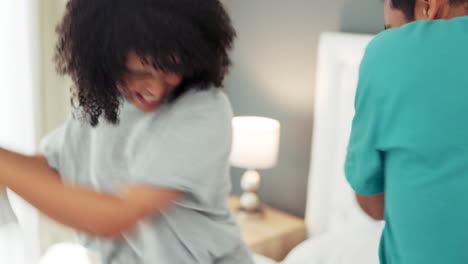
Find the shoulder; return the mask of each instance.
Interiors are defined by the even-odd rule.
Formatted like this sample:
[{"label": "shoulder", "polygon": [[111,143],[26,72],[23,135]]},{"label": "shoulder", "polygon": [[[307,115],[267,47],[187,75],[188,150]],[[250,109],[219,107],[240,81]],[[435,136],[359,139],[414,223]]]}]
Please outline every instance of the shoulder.
[{"label": "shoulder", "polygon": [[417,21],[398,28],[390,29],[382,32],[374,37],[368,45],[360,66],[360,78],[363,83],[372,83],[372,86],[379,86],[381,90],[385,90],[389,85],[389,81],[398,78],[403,78],[409,76],[417,76],[419,69],[418,64],[427,57],[426,47],[434,44],[429,41],[425,40],[425,36],[432,33],[427,31],[426,27],[430,25],[426,23]]},{"label": "shoulder", "polygon": [[160,137],[185,137],[202,140],[200,137],[205,137],[209,135],[215,138],[230,136],[232,129],[232,120],[233,114],[230,102],[227,96],[221,89],[215,88],[211,88],[206,90],[191,90],[182,95],[174,101],[165,105],[156,113],[152,115],[146,115],[148,119],[144,118],[145,122],[141,122],[144,127],[139,127],[138,131],[151,131],[151,137],[155,137],[158,141]]},{"label": "shoulder", "polygon": [[179,149],[183,148],[198,149],[209,149],[209,146],[216,146],[221,149],[227,149],[230,145],[232,134],[232,112],[230,103],[225,93],[218,89],[213,89],[197,91],[190,91],[184,94],[173,102],[166,105],[160,110],[159,114],[155,114],[149,121],[144,123],[144,127],[139,127],[136,131],[140,131],[137,141],[138,142],[145,137],[144,145],[149,146],[158,146],[162,149]]},{"label": "shoulder", "polygon": [[450,20],[416,21],[405,25],[401,27],[387,30],[380,33],[370,42],[366,50],[366,59],[385,60],[389,62],[398,62],[397,58],[402,58],[407,61],[412,59],[416,59],[420,56],[427,56],[427,52],[433,49],[440,49],[440,45],[446,42],[447,38],[453,38],[455,34],[450,31],[456,30],[457,26],[456,25],[462,19],[454,19]]},{"label": "shoulder", "polygon": [[82,131],[87,129],[89,125],[85,121],[80,119],[73,115],[70,115],[67,120],[58,127],[46,135],[42,140],[41,145],[43,145],[52,142],[58,143],[59,142],[63,142],[67,138],[77,136],[77,134],[82,133]]},{"label": "shoulder", "polygon": [[409,42],[410,34],[407,30],[401,28],[397,28],[384,31],[375,36],[368,45],[365,51],[364,58],[360,68],[370,66],[374,67],[376,63],[377,64],[390,59],[396,55],[403,53],[412,48],[405,44],[405,42]]},{"label": "shoulder", "polygon": [[229,123],[233,116],[231,104],[227,96],[223,90],[216,88],[212,88],[205,90],[193,90],[189,91],[183,95],[174,102],[169,107],[173,117],[185,117],[190,118],[196,116],[202,116],[205,118],[209,118],[216,119],[220,121],[229,119]]},{"label": "shoulder", "polygon": [[164,105],[154,113],[137,113],[137,120],[130,122],[132,124],[130,145],[137,144],[152,146],[156,145],[160,146],[165,145],[189,144],[188,141],[192,143],[196,141],[203,142],[229,142],[232,131],[232,112],[230,103],[225,93],[219,89],[212,88],[207,90],[191,90],[182,95],[174,101]]},{"label": "shoulder", "polygon": [[211,88],[204,90],[193,90],[189,91],[184,94],[174,102],[174,105],[180,108],[182,107],[194,109],[201,108],[217,107],[220,108],[231,108],[230,103],[228,98],[224,91],[220,89],[216,88]]}]

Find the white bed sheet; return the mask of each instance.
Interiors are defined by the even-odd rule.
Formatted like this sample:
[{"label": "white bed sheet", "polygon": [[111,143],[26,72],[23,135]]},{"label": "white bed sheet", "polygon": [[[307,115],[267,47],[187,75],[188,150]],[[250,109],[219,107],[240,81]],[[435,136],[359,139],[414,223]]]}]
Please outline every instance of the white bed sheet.
[{"label": "white bed sheet", "polygon": [[254,255],[254,260],[255,264],[278,264],[277,262],[266,257],[259,255]]},{"label": "white bed sheet", "polygon": [[382,230],[383,223],[377,223],[374,226],[360,229],[348,230],[320,235],[307,240],[295,248],[282,263],[283,264],[368,264],[379,264],[378,253],[378,248]]},{"label": "white bed sheet", "polygon": [[[337,232],[332,232],[316,236],[305,241],[296,247],[286,258],[281,264],[371,264],[379,264],[378,253],[378,247],[383,226],[383,223],[376,223],[373,226],[357,227],[351,230],[345,230]],[[255,260],[255,264],[280,264],[265,257],[256,255]]]},{"label": "white bed sheet", "polygon": [[0,263],[26,264],[26,261],[24,257],[26,251],[24,247],[23,234],[19,224],[15,223],[8,224],[0,225]]}]

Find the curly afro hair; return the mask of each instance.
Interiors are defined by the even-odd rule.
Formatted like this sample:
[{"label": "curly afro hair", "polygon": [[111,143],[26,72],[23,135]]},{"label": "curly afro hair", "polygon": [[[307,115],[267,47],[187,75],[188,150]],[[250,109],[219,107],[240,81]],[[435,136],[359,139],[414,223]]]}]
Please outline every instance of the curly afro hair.
[{"label": "curly afro hair", "polygon": [[183,81],[170,96],[169,103],[190,89],[207,89],[211,87],[221,88],[231,62],[229,55],[236,34],[228,14],[219,0],[70,0],[67,4],[65,16],[56,29],[59,39],[56,48],[55,60],[58,72],[63,75],[69,75],[75,83],[72,89],[72,104],[93,127],[99,124],[101,116],[111,123],[116,124],[119,119],[119,109],[123,96],[117,85],[126,71],[126,57],[131,50],[143,59],[149,57],[154,67],[159,70],[183,76]]}]

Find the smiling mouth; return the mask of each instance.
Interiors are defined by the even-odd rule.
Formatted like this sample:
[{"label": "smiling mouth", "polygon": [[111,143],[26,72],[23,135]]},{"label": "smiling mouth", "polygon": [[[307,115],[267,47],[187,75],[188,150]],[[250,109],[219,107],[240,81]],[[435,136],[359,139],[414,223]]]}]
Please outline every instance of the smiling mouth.
[{"label": "smiling mouth", "polygon": [[161,104],[163,100],[162,99],[160,96],[148,96],[137,93],[136,96],[139,102],[143,105],[147,107],[153,107],[157,106]]}]

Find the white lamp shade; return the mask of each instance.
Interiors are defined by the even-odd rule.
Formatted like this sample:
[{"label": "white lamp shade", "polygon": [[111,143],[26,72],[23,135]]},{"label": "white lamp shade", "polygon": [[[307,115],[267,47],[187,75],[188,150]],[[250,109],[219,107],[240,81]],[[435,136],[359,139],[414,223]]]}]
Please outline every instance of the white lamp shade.
[{"label": "white lamp shade", "polygon": [[252,169],[267,169],[272,168],[277,164],[280,136],[280,125],[279,121],[273,119],[261,117],[252,117],[242,116],[233,118],[233,143],[231,157],[231,164],[236,167]]}]

